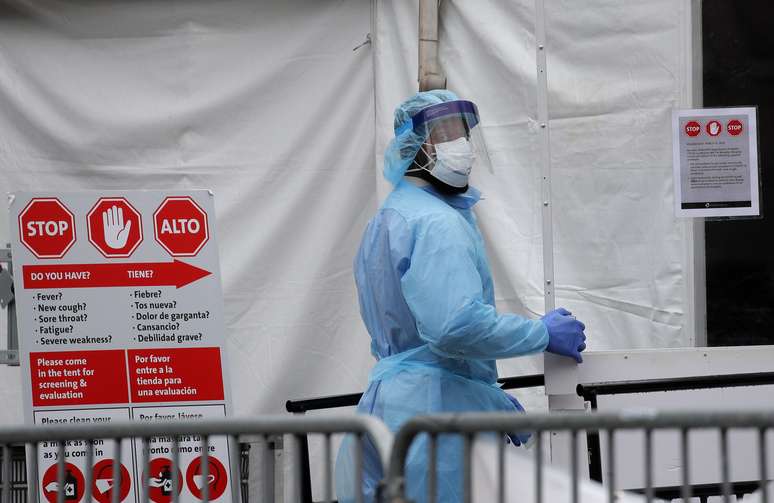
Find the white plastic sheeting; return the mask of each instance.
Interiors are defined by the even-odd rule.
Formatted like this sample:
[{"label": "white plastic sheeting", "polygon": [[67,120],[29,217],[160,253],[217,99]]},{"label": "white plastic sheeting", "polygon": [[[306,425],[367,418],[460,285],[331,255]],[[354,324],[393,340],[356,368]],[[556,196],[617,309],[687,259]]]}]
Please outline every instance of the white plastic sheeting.
[{"label": "white plastic sheeting", "polygon": [[[106,188],[211,188],[215,194],[218,232],[235,409],[240,415],[283,411],[285,399],[362,388],[371,362],[351,277],[351,259],[368,215],[376,208],[373,150],[373,91],[370,47],[354,50],[370,31],[370,5],[362,1],[299,0],[275,2],[185,0],[165,2],[149,1],[70,2],[41,1],[0,4],[0,184],[1,190],[76,190]],[[20,404],[18,369],[0,368],[0,401]],[[17,407],[0,408],[0,423],[22,419]],[[7,212],[1,214],[2,236],[7,236]]]},{"label": "white plastic sheeting", "polygon": [[[401,0],[297,0],[271,2],[178,0],[161,2],[20,0],[0,4],[0,187],[4,190],[76,190],[106,188],[210,188],[215,192],[230,358],[233,364],[235,410],[240,415],[282,411],[284,399],[363,390],[372,361],[358,311],[350,266],[364,225],[389,188],[381,177],[381,154],[392,133],[393,106],[416,90],[417,4]],[[686,83],[681,66],[686,15],[683,1],[592,0],[581,7],[568,0],[547,2],[549,102],[552,153],[557,304],[566,306],[586,322],[590,349],[679,346],[691,342],[683,329],[685,276],[682,224],[672,217],[669,117]],[[540,175],[536,117],[534,6],[529,0],[444,0],[441,4],[441,56],[451,89],[478,104],[494,169],[472,175],[486,197],[477,208],[494,271],[499,309],[536,316],[543,311]],[[18,369],[0,368],[0,401],[19,403]],[[504,374],[540,371],[543,361],[533,358],[504,361]],[[15,408],[0,409],[0,424],[22,418]],[[0,212],[0,237],[7,236],[7,214]],[[354,51],[371,31],[373,43]]]}]

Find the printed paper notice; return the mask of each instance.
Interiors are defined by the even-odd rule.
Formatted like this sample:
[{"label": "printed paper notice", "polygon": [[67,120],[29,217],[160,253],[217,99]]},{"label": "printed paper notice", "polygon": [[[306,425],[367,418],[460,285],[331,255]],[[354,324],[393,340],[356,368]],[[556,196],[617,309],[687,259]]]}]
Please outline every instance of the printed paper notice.
[{"label": "printed paper notice", "polygon": [[760,215],[760,197],[758,171],[757,119],[755,107],[727,108],[680,110],[673,110],[673,157],[675,192],[675,209],[677,217],[731,217]]}]

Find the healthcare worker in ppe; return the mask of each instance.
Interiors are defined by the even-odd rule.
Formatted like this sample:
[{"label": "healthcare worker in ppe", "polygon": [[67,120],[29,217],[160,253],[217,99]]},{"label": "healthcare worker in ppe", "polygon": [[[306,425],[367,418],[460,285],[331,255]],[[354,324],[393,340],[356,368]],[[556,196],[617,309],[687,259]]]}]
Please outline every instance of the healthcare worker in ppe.
[{"label": "healthcare worker in ppe", "polygon": [[[478,107],[445,89],[417,93],[395,109],[394,137],[385,154],[384,175],[395,187],[366,228],[354,265],[361,315],[371,338],[371,351],[377,362],[371,373],[368,387],[358,405],[358,412],[378,416],[394,433],[412,416],[443,412],[524,411],[516,400],[496,386],[497,373],[495,360],[548,351],[582,361],[581,353],[585,348],[584,325],[563,309],[558,309],[537,320],[496,312],[493,283],[482,238],[472,208],[480,200],[480,192],[469,185],[468,177],[477,160],[486,155],[482,142],[478,142]],[[462,445],[459,439],[442,437],[438,443],[437,486],[438,501],[446,503],[461,500],[462,491],[461,463]],[[407,460],[407,494],[412,501],[425,501],[427,490],[427,439],[421,436],[413,445]],[[337,491],[340,502],[355,501],[353,441],[346,439],[337,459]],[[383,475],[373,446],[366,442],[363,491],[370,502]],[[515,444],[525,440],[524,436],[511,435]]]}]

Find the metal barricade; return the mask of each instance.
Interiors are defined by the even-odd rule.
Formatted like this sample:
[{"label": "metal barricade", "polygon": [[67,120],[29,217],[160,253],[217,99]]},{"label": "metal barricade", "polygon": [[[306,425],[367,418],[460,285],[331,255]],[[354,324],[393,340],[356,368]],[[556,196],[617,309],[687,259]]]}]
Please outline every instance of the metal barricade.
[{"label": "metal barricade", "polygon": [[[28,446],[28,471],[32,477],[29,481],[27,502],[38,503],[41,488],[38,482],[38,448],[42,442],[57,442],[57,503],[65,502],[65,443],[69,441],[86,441],[85,466],[94,467],[94,441],[106,439],[113,442],[112,473],[116,475],[112,487],[121,487],[122,440],[138,439],[142,442],[141,479],[140,501],[149,502],[150,443],[152,438],[167,437],[171,439],[172,474],[176,473],[179,466],[179,438],[186,436],[197,436],[201,438],[201,480],[208,480],[210,442],[212,437],[225,436],[232,445],[237,445],[241,436],[262,437],[266,445],[270,436],[290,435],[296,438],[310,433],[323,436],[326,463],[323,469],[325,501],[333,501],[333,470],[331,446],[331,436],[341,434],[352,434],[356,444],[355,467],[356,487],[360,487],[363,476],[362,455],[364,442],[368,439],[379,455],[382,465],[386,467],[393,436],[379,420],[365,416],[316,418],[279,416],[258,418],[253,420],[215,420],[176,422],[128,422],[93,425],[31,426],[0,428],[0,451],[2,455],[0,466],[0,503],[11,503],[11,445],[24,444]],[[240,457],[236,449],[230,449],[231,481],[240,481]],[[270,484],[264,484],[262,494],[252,501],[274,502],[276,496],[270,492]],[[171,502],[178,503],[180,496],[178,477],[172,476]],[[231,500],[236,503],[240,502],[239,483],[231,483]],[[84,487],[91,489],[93,481],[92,469],[85,471]],[[201,486],[201,501],[210,501],[206,483]],[[263,458],[264,468],[273,461],[272,454],[267,449]],[[119,503],[119,490],[111,490],[112,503]],[[301,473],[297,461],[294,472]]]},{"label": "metal barricade", "polygon": [[[579,501],[578,435],[584,432],[605,432],[608,439],[606,453],[608,461],[604,480],[608,503],[616,501],[615,440],[616,432],[639,430],[644,432],[644,494],[647,502],[654,501],[653,474],[653,433],[662,430],[678,431],[680,441],[680,458],[683,468],[682,472],[681,499],[686,503],[691,500],[689,433],[696,430],[712,429],[719,432],[720,467],[723,501],[729,503],[733,494],[730,476],[728,430],[744,429],[757,431],[757,459],[762,503],[770,503],[767,487],[767,462],[766,431],[774,426],[774,411],[734,412],[704,412],[699,413],[656,412],[644,412],[556,414],[514,414],[502,413],[480,414],[451,414],[417,417],[407,422],[395,436],[386,482],[386,494],[388,503],[406,503],[406,461],[411,445],[419,435],[428,434],[427,502],[437,502],[435,466],[438,438],[442,434],[454,434],[462,436],[463,445],[460,487],[461,501],[470,502],[473,494],[471,457],[474,438],[480,434],[496,434],[504,440],[508,432],[532,432],[536,439],[534,447],[534,502],[541,503],[545,501],[543,445],[544,435],[550,432],[568,432],[570,436],[570,464],[571,492],[569,500],[575,503]],[[504,451],[507,443],[503,440],[498,442],[497,501],[508,501],[505,480],[506,474]]]}]

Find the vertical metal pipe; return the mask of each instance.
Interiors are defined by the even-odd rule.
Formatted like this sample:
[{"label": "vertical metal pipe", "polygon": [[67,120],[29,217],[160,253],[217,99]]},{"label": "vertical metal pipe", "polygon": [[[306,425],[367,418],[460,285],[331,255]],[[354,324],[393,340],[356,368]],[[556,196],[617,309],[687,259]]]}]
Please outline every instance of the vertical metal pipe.
[{"label": "vertical metal pipe", "polygon": [[577,503],[579,500],[579,476],[577,434],[577,430],[571,430],[571,465],[572,503]]},{"label": "vertical metal pipe", "polygon": [[535,0],[535,21],[537,84],[537,115],[539,130],[542,182],[542,229],[545,305],[546,312],[555,308],[553,240],[553,233],[551,195],[551,165],[548,102],[548,94],[546,48],[545,0]]},{"label": "vertical metal pipe", "polygon": [[497,476],[498,490],[498,503],[505,503],[505,449],[507,436],[502,432],[497,432],[498,444]]},{"label": "vertical metal pipe", "polygon": [[683,503],[690,503],[692,493],[692,489],[690,485],[690,468],[689,435],[689,431],[684,428],[681,431],[681,459],[683,467],[682,495]]},{"label": "vertical metal pipe", "polygon": [[65,440],[58,440],[57,463],[57,503],[64,503],[65,491]]},{"label": "vertical metal pipe", "polygon": [[609,503],[615,503],[615,495],[615,430],[611,428],[608,432],[608,451],[607,455],[608,459],[607,481],[606,481],[608,488],[608,499]]},{"label": "vertical metal pipe", "polygon": [[646,489],[645,493],[646,499],[646,503],[650,503],[654,500],[653,477],[653,454],[652,433],[652,429],[645,429],[645,479]]},{"label": "vertical metal pipe", "polygon": [[758,434],[759,454],[760,476],[760,485],[762,493],[762,503],[769,503],[768,479],[767,460],[766,429],[765,427],[759,429]]},{"label": "vertical metal pipe", "polygon": [[435,503],[437,497],[436,493],[437,481],[437,436],[433,433],[428,433],[428,447],[429,451],[428,456],[428,474],[427,481],[428,503]]},{"label": "vertical metal pipe", "polygon": [[[355,437],[355,451],[354,455],[355,463],[355,499],[356,503],[364,503],[363,484],[363,472],[364,444],[362,434],[358,433]],[[431,499],[428,503],[433,503]]]},{"label": "vertical metal pipe", "polygon": [[0,501],[3,503],[10,503],[11,475],[11,450],[9,444],[3,444],[2,449],[2,469],[0,477],[2,478],[3,485],[2,486],[2,492],[0,495]]},{"label": "vertical metal pipe", "polygon": [[38,457],[39,459],[39,450],[37,442],[33,442],[30,446],[30,459],[26,460],[30,463],[29,473],[31,478],[28,482],[28,501],[31,503],[38,503],[40,491]]},{"label": "vertical metal pipe", "polygon": [[209,501],[209,450],[209,435],[201,435],[201,442],[202,453],[201,460],[201,471],[203,486],[201,487],[202,499],[205,503]]},{"label": "vertical metal pipe", "polygon": [[84,482],[85,492],[85,501],[91,501],[91,490],[93,483],[93,468],[94,464],[93,457],[93,439],[87,439],[85,447],[86,451],[86,460],[84,472],[85,484]]},{"label": "vertical metal pipe", "polygon": [[728,449],[727,428],[720,428],[720,435],[721,469],[723,499],[724,503],[730,503],[731,489],[729,469],[729,454]]},{"label": "vertical metal pipe", "polygon": [[[231,482],[230,486],[231,488],[232,502],[239,502],[242,482],[241,459],[241,447],[239,442],[239,438],[236,434],[227,438],[229,457],[229,475]],[[271,479],[271,484],[263,484],[265,486],[269,485],[273,493],[274,477],[273,464],[272,464]],[[274,496],[272,493],[269,499],[263,501],[272,501]],[[272,455],[272,463],[273,463],[273,453]]]},{"label": "vertical metal pipe", "polygon": [[120,501],[121,486],[123,482],[122,477],[121,465],[122,449],[122,445],[121,438],[114,438],[114,453],[112,467],[112,472],[113,484],[111,488],[111,503],[119,503]]},{"label": "vertical metal pipe", "polygon": [[[270,437],[264,434],[263,438],[262,455],[261,455],[263,471],[263,480],[264,482],[262,486],[263,491],[262,500],[260,501],[271,501],[275,498],[272,490],[273,482],[274,473],[272,468],[274,461],[273,453],[270,447]],[[271,475],[272,481],[267,480]]]},{"label": "vertical metal pipe", "polygon": [[147,437],[142,437],[142,461],[140,473],[141,475],[141,501],[144,503],[149,503],[149,477],[151,476],[150,471],[150,439]]},{"label": "vertical metal pipe", "polygon": [[333,493],[331,453],[331,434],[324,434],[323,455],[324,498],[326,503],[331,503],[333,499]]},{"label": "vertical metal pipe", "polygon": [[172,465],[171,469],[172,477],[172,499],[173,503],[179,503],[180,482],[178,474],[180,469],[179,439],[177,435],[173,435],[172,438],[171,448],[172,452]]},{"label": "vertical metal pipe", "polygon": [[542,503],[543,499],[542,494],[543,462],[543,446],[542,444],[543,432],[539,430],[535,432],[536,438],[535,447],[535,465],[536,469],[535,476],[535,503]]},{"label": "vertical metal pipe", "polygon": [[293,459],[292,478],[294,487],[292,503],[303,501],[301,488],[302,486],[302,461],[301,448],[303,435],[294,435],[294,439],[293,444],[294,448]]},{"label": "vertical metal pipe", "polygon": [[463,459],[464,463],[463,468],[463,501],[466,503],[470,503],[472,500],[472,445],[473,435],[468,433],[464,434],[464,448]]}]

